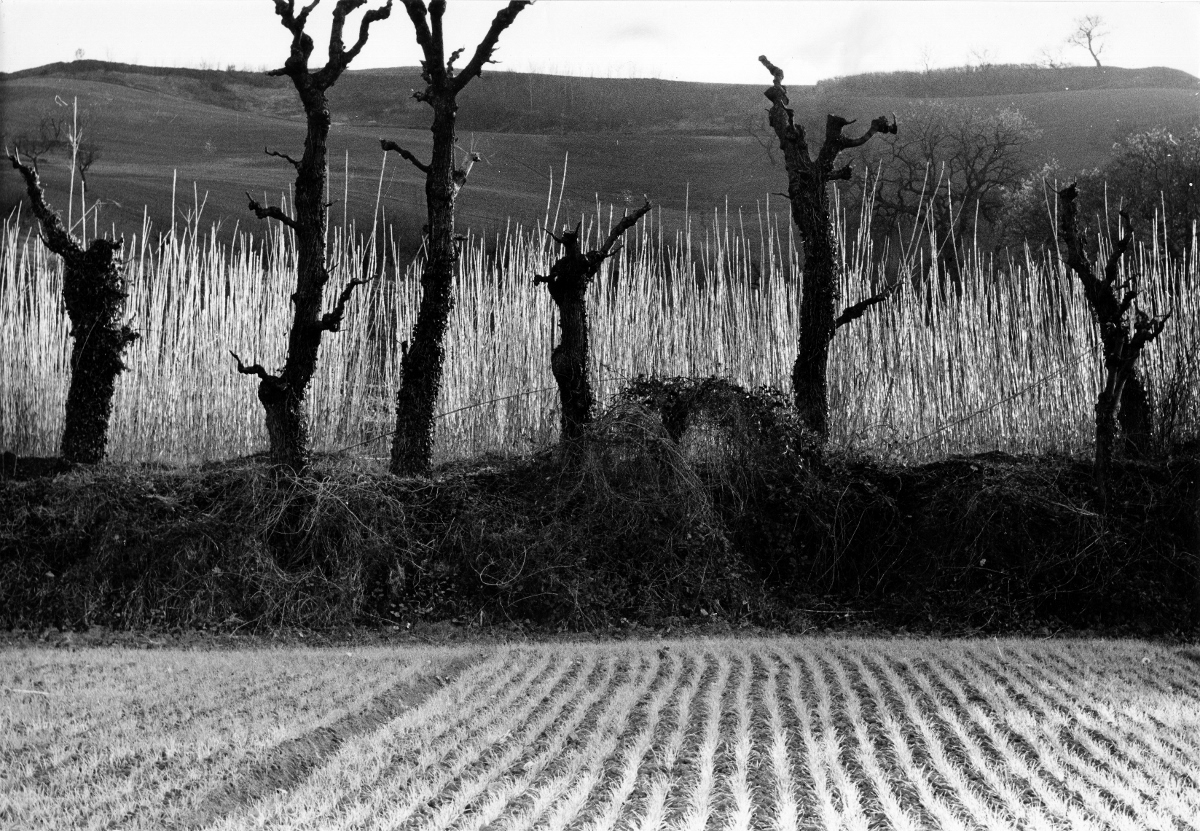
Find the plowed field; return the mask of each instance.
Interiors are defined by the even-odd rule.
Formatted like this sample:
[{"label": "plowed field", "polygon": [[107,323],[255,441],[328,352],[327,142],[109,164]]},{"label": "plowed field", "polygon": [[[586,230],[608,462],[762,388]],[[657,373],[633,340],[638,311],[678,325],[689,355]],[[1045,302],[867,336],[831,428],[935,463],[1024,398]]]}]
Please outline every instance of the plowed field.
[{"label": "plowed field", "polygon": [[494,647],[487,649],[312,650],[229,653],[9,650],[0,656],[0,824],[13,828],[619,829],[1175,829],[1200,828],[1200,652],[1135,642],[935,641],[778,639]]}]

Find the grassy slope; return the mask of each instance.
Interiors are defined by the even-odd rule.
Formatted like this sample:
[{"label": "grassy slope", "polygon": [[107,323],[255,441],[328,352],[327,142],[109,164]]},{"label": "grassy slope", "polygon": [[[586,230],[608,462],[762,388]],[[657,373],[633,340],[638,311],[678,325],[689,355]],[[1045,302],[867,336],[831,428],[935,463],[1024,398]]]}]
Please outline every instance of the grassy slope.
[{"label": "grassy slope", "polygon": [[[461,217],[476,231],[488,233],[510,219],[530,224],[542,221],[550,168],[560,171],[565,154],[571,158],[565,205],[571,215],[593,202],[638,204],[643,193],[667,209],[666,222],[676,228],[686,201],[694,211],[730,203],[754,211],[756,202],[780,186],[781,176],[746,130],[761,119],[761,87],[621,79],[564,78],[493,72],[471,86],[461,100],[460,138],[486,157],[463,195]],[[202,197],[209,192],[206,220],[254,222],[244,209],[244,191],[277,193],[288,188],[290,169],[260,152],[266,146],[295,153],[301,137],[294,94],[285,81],[250,73],[117,67],[84,61],[0,77],[5,132],[12,137],[36,124],[58,95],[89,111],[104,155],[92,172],[92,195],[121,204],[106,207],[101,219],[127,233],[138,229],[143,204],[160,228],[169,217],[173,173],[190,203],[193,181]],[[1129,131],[1157,124],[1180,125],[1200,116],[1200,91],[1179,86],[1171,88],[1126,88],[1006,94],[970,99],[984,106],[1016,105],[1046,131],[1033,152],[1078,167],[1099,165],[1114,140]],[[336,125],[330,142],[333,198],[341,198],[343,154],[350,153],[350,215],[370,226],[379,174],[378,138],[385,135],[417,150],[427,145],[427,112],[407,94],[419,81],[413,69],[350,72],[333,91]],[[796,110],[813,128],[828,110],[865,121],[877,113],[903,109],[909,98],[842,94],[834,87],[792,89]],[[393,156],[384,184],[384,205],[403,236],[412,240],[424,217],[417,171]],[[46,168],[52,201],[65,205],[65,164],[58,160]],[[21,200],[16,176],[0,175],[0,210],[6,211]],[[331,213],[340,222],[340,204]]]},{"label": "grassy slope", "polygon": [[[349,736],[339,747],[311,753],[311,773],[280,789],[264,788],[205,813],[203,827],[361,828],[524,827],[862,827],[886,819],[889,827],[1155,827],[1193,828],[1200,806],[1195,700],[1200,684],[1195,652],[1140,642],[991,640],[955,641],[789,639],[708,641],[505,647],[391,719]],[[344,657],[334,652],[162,653],[16,651],[4,665],[26,685],[41,684],[49,695],[0,698],[17,764],[8,815],[30,828],[78,825],[158,828],[220,790],[219,775],[260,776],[281,753],[280,732],[317,736],[323,704],[305,713],[306,662],[325,676],[353,667],[355,673],[399,665],[407,673],[433,652],[404,649]],[[285,697],[266,708],[288,728],[274,727],[246,688],[277,691]],[[235,672],[202,685],[200,699],[180,696],[183,686],[223,665]],[[251,748],[259,760],[258,773],[239,763]]]}]

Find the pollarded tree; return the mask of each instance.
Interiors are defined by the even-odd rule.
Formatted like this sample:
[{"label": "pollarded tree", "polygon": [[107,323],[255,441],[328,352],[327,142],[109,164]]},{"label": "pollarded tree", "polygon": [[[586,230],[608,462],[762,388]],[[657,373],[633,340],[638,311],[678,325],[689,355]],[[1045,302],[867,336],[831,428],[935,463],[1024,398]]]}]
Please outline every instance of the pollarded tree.
[{"label": "pollarded tree", "polygon": [[846,308],[836,317],[841,268],[831,221],[827,186],[834,181],[851,179],[850,165],[834,168],[837,156],[845,150],[863,145],[877,133],[897,133],[896,123],[882,116],[874,119],[866,133],[856,138],[845,137],[841,132],[853,122],[832,114],[827,116],[825,138],[815,159],[810,155],[804,128],[794,120],[794,111],[789,108],[786,88],[782,85],[783,71],[763,56],[759,59],[773,76],[773,85],[764,93],[772,105],[768,113],[769,123],[778,140],[788,177],[788,192],[792,218],[803,242],[805,259],[800,314],[800,332],[797,357],[793,369],[793,384],[796,407],[802,422],[823,440],[828,437],[827,367],[830,343],[838,328],[861,316],[871,306],[883,301],[891,292],[887,290]]},{"label": "pollarded tree", "polygon": [[1095,404],[1096,437],[1093,476],[1101,502],[1108,505],[1108,488],[1118,415],[1125,385],[1133,377],[1136,362],[1145,346],[1158,337],[1170,315],[1151,316],[1134,306],[1138,293],[1136,277],[1132,277],[1124,283],[1118,283],[1120,263],[1131,245],[1130,220],[1124,211],[1120,212],[1121,232],[1114,236],[1102,276],[1097,276],[1092,263],[1085,254],[1077,227],[1076,185],[1072,184],[1058,192],[1061,200],[1059,235],[1066,253],[1066,264],[1081,281],[1087,302],[1100,331],[1106,380]]},{"label": "pollarded tree", "polygon": [[648,202],[635,212],[622,218],[599,249],[583,253],[580,243],[580,224],[560,236],[550,234],[564,250],[563,256],[553,265],[548,275],[535,277],[534,284],[545,283],[558,309],[561,339],[551,352],[551,368],[560,392],[562,438],[568,441],[579,436],[592,417],[593,397],[589,374],[589,336],[586,305],[586,292],[606,259],[616,252],[615,246],[623,234],[652,208]]},{"label": "pollarded tree", "polygon": [[258,397],[265,409],[272,464],[303,473],[309,462],[309,442],[306,400],[308,386],[314,371],[323,333],[339,331],[350,295],[363,279],[349,279],[330,312],[321,313],[323,291],[330,277],[326,248],[326,206],[324,199],[327,176],[327,141],[332,120],[326,94],[366,43],[371,24],[390,16],[391,0],[383,7],[367,11],[361,19],[357,41],[347,50],[342,36],[347,15],[366,4],[367,0],[339,0],[334,8],[327,63],[319,70],[310,72],[308,61],[315,47],[312,38],[304,31],[309,15],[320,0],[315,0],[297,12],[294,0],[274,0],[276,14],[292,36],[290,54],[283,67],[267,74],[291,78],[305,110],[307,129],[302,157],[297,160],[282,152],[266,151],[292,164],[296,171],[294,218],[275,206],[264,206],[248,195],[249,206],[260,219],[273,218],[294,231],[297,250],[297,283],[292,298],[294,311],[285,363],[279,375],[268,373],[259,363],[247,367],[235,353],[239,372],[259,377]]},{"label": "pollarded tree", "polygon": [[108,429],[116,378],[125,367],[122,357],[127,346],[138,338],[138,334],[119,322],[126,299],[118,255],[123,241],[97,237],[87,247],[65,227],[60,217],[45,200],[36,165],[28,166],[21,162],[19,152],[7,154],[13,166],[22,174],[33,210],[41,225],[45,245],[62,258],[64,265],[63,298],[72,326],[71,378],[68,391],[61,450],[63,458],[73,463],[95,463],[101,461],[106,453]]},{"label": "pollarded tree", "polygon": [[466,182],[475,155],[461,168],[456,163],[457,140],[455,132],[457,97],[472,79],[480,75],[485,63],[490,62],[500,36],[514,21],[530,0],[512,0],[497,15],[468,63],[457,73],[453,65],[464,50],[456,50],[447,57],[443,37],[443,21],[447,0],[432,0],[427,7],[422,0],[403,0],[425,60],[421,62],[425,89],[414,92],[414,98],[429,105],[433,111],[432,131],[433,145],[430,163],[421,162],[414,154],[391,141],[381,138],[382,149],[395,151],[424,173],[427,210],[425,237],[426,260],[422,276],[422,296],[411,340],[402,351],[400,388],[397,394],[396,428],[391,453],[391,472],[398,475],[425,475],[431,469],[435,405],[441,385],[444,356],[443,340],[454,301],[452,291],[453,273],[458,257],[458,242],[455,236],[455,199]]}]

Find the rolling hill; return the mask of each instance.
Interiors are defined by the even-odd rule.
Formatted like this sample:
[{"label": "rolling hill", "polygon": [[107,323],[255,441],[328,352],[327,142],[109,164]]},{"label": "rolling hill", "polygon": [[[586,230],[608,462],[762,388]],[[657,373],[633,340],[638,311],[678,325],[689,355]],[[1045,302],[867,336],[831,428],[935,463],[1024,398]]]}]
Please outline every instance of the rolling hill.
[{"label": "rolling hill", "polygon": [[[569,155],[563,210],[569,216],[602,205],[638,205],[644,193],[663,209],[660,218],[669,230],[680,227],[685,208],[701,223],[714,207],[754,211],[769,192],[782,190],[783,176],[757,142],[765,139],[763,85],[702,84],[643,79],[604,79],[489,72],[472,84],[461,97],[459,134],[462,145],[484,155],[461,199],[461,221],[477,233],[494,234],[510,220],[532,226],[544,221],[551,170],[557,180]],[[203,203],[202,224],[263,228],[245,209],[245,192],[276,194],[288,191],[291,168],[263,154],[264,146],[294,153],[302,139],[302,114],[289,81],[252,72],[158,68],[80,60],[0,76],[1,116],[6,143],[35,128],[43,114],[67,114],[54,100],[77,101],[103,154],[89,174],[89,199],[103,199],[101,222],[129,235],[140,228],[144,208],[158,229],[169,225],[173,192],[177,221]],[[1079,168],[1101,164],[1115,139],[1150,126],[1180,127],[1200,119],[1200,80],[1172,70],[1073,69],[1020,71],[994,67],[986,82],[967,72],[916,73],[844,78],[789,90],[799,118],[815,128],[829,111],[865,121],[881,112],[900,111],[915,98],[941,94],[985,107],[1016,106],[1044,130],[1031,152]],[[416,68],[349,71],[331,93],[335,122],[330,143],[332,221],[356,220],[359,228],[370,227],[378,190],[388,221],[406,249],[412,248],[425,211],[417,170],[393,156],[382,172],[378,139],[386,136],[420,153],[428,148],[428,107],[413,100],[409,91],[421,83]],[[53,204],[66,205],[67,166],[60,156],[42,167]],[[0,175],[0,210],[6,214],[24,199],[15,174]]]}]

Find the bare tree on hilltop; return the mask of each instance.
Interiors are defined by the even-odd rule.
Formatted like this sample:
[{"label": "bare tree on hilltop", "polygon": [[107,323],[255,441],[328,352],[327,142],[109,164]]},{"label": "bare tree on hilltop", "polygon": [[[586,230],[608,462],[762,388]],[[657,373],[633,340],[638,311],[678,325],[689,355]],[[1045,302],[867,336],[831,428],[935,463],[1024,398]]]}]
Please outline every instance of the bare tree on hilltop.
[{"label": "bare tree on hilltop", "polygon": [[779,143],[788,177],[788,192],[792,218],[803,242],[805,259],[800,314],[800,331],[797,356],[793,369],[793,383],[796,408],[803,423],[823,440],[828,437],[828,411],[827,376],[829,345],[838,328],[860,317],[872,306],[885,300],[891,294],[891,288],[848,307],[835,316],[841,267],[832,226],[827,186],[831,182],[851,179],[851,166],[834,167],[835,159],[842,151],[863,145],[877,133],[897,133],[896,123],[882,116],[874,119],[866,132],[857,138],[846,137],[841,132],[853,122],[836,115],[827,115],[824,140],[815,159],[810,155],[804,128],[794,120],[794,111],[788,107],[787,89],[782,84],[784,72],[763,56],[759,59],[772,74],[773,84],[764,94],[772,102],[767,117]]},{"label": "bare tree on hilltop", "polygon": [[421,63],[425,88],[412,95],[432,108],[432,154],[428,164],[391,140],[380,139],[383,149],[397,152],[424,174],[428,221],[424,229],[426,258],[422,275],[422,296],[411,340],[402,345],[400,388],[397,393],[396,429],[393,440],[390,470],[397,475],[426,475],[431,469],[435,407],[441,384],[444,359],[443,342],[453,304],[452,283],[460,239],[455,236],[455,201],[478,157],[471,153],[461,168],[456,161],[457,140],[455,132],[457,96],[491,59],[499,38],[530,0],[512,0],[496,16],[468,63],[458,72],[453,65],[464,50],[455,50],[447,58],[442,29],[447,0],[432,0],[428,6],[421,0],[403,0],[425,59]]},{"label": "bare tree on hilltop", "polygon": [[326,65],[313,73],[307,64],[315,46],[311,37],[304,31],[309,15],[320,0],[315,0],[297,12],[294,0],[274,0],[276,14],[292,36],[290,54],[283,67],[267,74],[290,77],[305,109],[307,129],[303,153],[299,160],[279,151],[264,151],[289,163],[296,169],[294,218],[275,206],[263,206],[247,193],[250,208],[259,219],[275,219],[294,231],[297,250],[297,283],[292,298],[294,312],[285,364],[279,374],[271,374],[259,364],[247,365],[234,353],[239,372],[259,377],[258,396],[265,410],[272,464],[302,473],[309,464],[309,438],[306,399],[308,386],[314,371],[323,333],[339,331],[349,297],[365,279],[349,278],[330,312],[321,313],[323,291],[330,278],[326,249],[326,205],[324,198],[327,175],[327,143],[331,119],[326,93],[365,45],[371,24],[390,16],[392,2],[366,12],[361,20],[357,41],[347,50],[342,35],[347,15],[363,6],[368,0],[338,0],[334,10]]},{"label": "bare tree on hilltop", "polygon": [[648,201],[634,213],[623,217],[599,249],[583,252],[580,243],[581,222],[574,230],[551,236],[564,250],[563,256],[553,265],[548,275],[535,276],[534,284],[545,284],[559,311],[560,343],[552,349],[551,368],[560,392],[561,412],[561,438],[567,442],[579,436],[592,417],[593,397],[590,379],[589,334],[586,305],[586,293],[604,261],[617,252],[616,245],[624,233],[634,226],[652,207]]},{"label": "bare tree on hilltop", "polygon": [[126,298],[118,254],[124,241],[97,237],[87,246],[64,225],[60,216],[46,203],[36,164],[23,164],[19,149],[7,156],[23,177],[32,208],[42,227],[42,238],[47,247],[62,258],[64,265],[63,298],[72,326],[71,378],[68,391],[61,451],[63,458],[74,463],[95,463],[104,459],[116,377],[125,369],[122,357],[126,347],[138,338],[138,334],[120,321]]},{"label": "bare tree on hilltop", "polygon": [[1068,44],[1086,49],[1094,61],[1097,68],[1102,66],[1099,56],[1105,47],[1098,40],[1108,34],[1102,30],[1104,19],[1098,15],[1088,15],[1076,20],[1076,30],[1067,39]]}]

